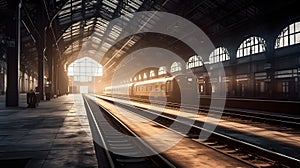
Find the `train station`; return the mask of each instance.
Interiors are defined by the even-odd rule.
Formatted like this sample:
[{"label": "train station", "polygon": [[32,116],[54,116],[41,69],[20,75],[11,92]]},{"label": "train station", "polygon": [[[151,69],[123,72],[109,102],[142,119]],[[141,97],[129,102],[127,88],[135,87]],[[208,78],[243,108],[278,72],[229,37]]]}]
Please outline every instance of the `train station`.
[{"label": "train station", "polygon": [[298,0],[277,0],[271,1],[253,0],[49,0],[0,0],[0,167],[7,168],[155,168],[229,168],[300,168],[300,14]]}]

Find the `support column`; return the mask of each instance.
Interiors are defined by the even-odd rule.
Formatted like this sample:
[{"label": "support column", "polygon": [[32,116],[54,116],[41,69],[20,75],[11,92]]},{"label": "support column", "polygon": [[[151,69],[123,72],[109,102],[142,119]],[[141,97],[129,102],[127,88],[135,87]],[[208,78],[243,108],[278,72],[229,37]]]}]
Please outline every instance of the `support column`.
[{"label": "support column", "polygon": [[[300,80],[299,73],[298,71],[297,86],[296,84],[297,90],[298,95],[296,96],[298,96],[297,99],[300,100]],[[299,72],[299,69],[298,70]]]},{"label": "support column", "polygon": [[59,80],[58,65],[58,61],[56,60],[54,60],[54,93],[58,98],[58,88]]},{"label": "support column", "polygon": [[5,91],[5,76],[4,71],[1,67],[0,72],[0,95],[4,95]]},{"label": "support column", "polygon": [[46,43],[46,49],[45,54],[47,58],[48,62],[47,61],[48,69],[47,68],[48,76],[49,85],[48,83],[46,90],[45,88],[46,96],[47,97],[48,95],[48,99],[54,98],[53,97],[53,77],[54,79],[53,74],[54,74],[53,71],[54,67],[53,69],[54,64],[53,59],[54,61],[54,55],[52,43],[52,39],[51,28],[49,27],[48,26],[45,32],[46,40],[45,45]]},{"label": "support column", "polygon": [[203,73],[204,75],[204,94],[207,95],[211,95],[211,89],[209,77],[207,73]]},{"label": "support column", "polygon": [[46,33],[46,28],[44,27],[45,28],[40,28],[41,30],[41,35],[43,35],[43,37],[39,39],[37,44],[38,56],[38,90],[40,98],[40,100],[44,100],[44,95],[45,95],[44,91],[45,85],[44,79],[45,71],[44,72],[45,66],[44,68],[45,64],[45,49],[46,43],[45,45]]},{"label": "support column", "polygon": [[[267,49],[265,55],[266,53],[266,62],[264,66],[264,68],[267,74],[267,79],[265,80],[266,84],[268,83],[269,90],[268,91],[268,97],[275,98],[278,94],[276,86],[277,81],[275,79],[275,74],[274,63],[276,58],[275,56],[275,52],[274,48],[276,39],[270,37],[276,37],[275,33],[270,33],[269,38],[266,38],[267,45]],[[273,47],[270,47],[271,46]]]},{"label": "support column", "polygon": [[60,78],[61,74],[59,73],[60,71],[60,67],[58,62],[56,62],[57,64],[55,65],[57,65],[55,70],[56,74],[55,72],[56,76],[55,74],[56,78],[56,95],[59,96],[60,96]]},{"label": "support column", "polygon": [[44,100],[44,61],[43,48],[44,48],[42,44],[39,44],[38,47],[38,90],[40,98],[40,100]]},{"label": "support column", "polygon": [[65,73],[63,64],[59,64],[59,68],[58,69],[59,75],[58,80],[59,78],[58,85],[59,95],[63,95],[67,93],[68,82],[68,78],[66,72]]},{"label": "support column", "polygon": [[19,82],[20,88],[20,90],[18,91],[22,92],[20,93],[25,92],[25,72],[19,72],[21,73],[20,80],[20,84]]},{"label": "support column", "polygon": [[20,0],[15,0],[16,5],[17,4],[15,9],[13,13],[14,13],[8,21],[7,33],[9,37],[8,36],[7,45],[7,52],[8,56],[7,63],[7,81],[6,100],[6,106],[9,107],[15,107],[19,105],[19,99],[18,78],[19,69],[20,57],[20,9],[21,5],[18,4],[20,4]]},{"label": "support column", "polygon": [[236,67],[232,67],[232,76],[231,80],[232,84],[231,89],[231,96],[233,97],[237,95],[237,89],[238,85],[237,87],[236,72]]},{"label": "support column", "polygon": [[31,90],[31,80],[30,79],[32,75],[31,76],[29,72],[28,76],[27,85],[27,89],[26,87],[27,92]]},{"label": "support column", "polygon": [[250,84],[249,82],[250,86],[247,88],[249,88],[248,92],[248,96],[254,97],[255,95],[256,90],[255,81],[255,76],[254,71],[255,73],[254,64],[253,62],[252,64],[251,54],[250,56],[250,63],[249,67],[250,65],[249,70],[250,68],[249,72],[250,76],[249,75],[250,80]]},{"label": "support column", "polygon": [[54,72],[54,66],[53,68],[54,64],[53,66],[54,56],[53,54],[50,50],[49,53],[50,51],[49,56],[51,57],[48,57],[49,59],[48,65],[49,69],[49,82],[50,82],[48,87],[49,87],[50,92],[50,96],[52,99],[54,94],[53,90],[53,86]]},{"label": "support column", "polygon": [[[232,82],[231,91],[231,97],[233,97],[237,96],[237,91],[238,86],[236,78],[237,75],[236,66],[231,66],[231,84]],[[230,58],[230,64],[232,65],[236,65],[237,59],[236,61],[235,50],[236,52],[237,48],[230,48],[228,52],[229,52]]]},{"label": "support column", "polygon": [[56,67],[55,65],[57,64],[56,61],[58,59],[57,57],[57,53],[55,49],[54,49],[55,47],[53,43],[51,43],[51,55],[50,60],[51,64],[50,71],[52,73],[49,73],[51,80],[51,94],[53,99],[55,93],[56,93],[55,89],[56,79]]}]

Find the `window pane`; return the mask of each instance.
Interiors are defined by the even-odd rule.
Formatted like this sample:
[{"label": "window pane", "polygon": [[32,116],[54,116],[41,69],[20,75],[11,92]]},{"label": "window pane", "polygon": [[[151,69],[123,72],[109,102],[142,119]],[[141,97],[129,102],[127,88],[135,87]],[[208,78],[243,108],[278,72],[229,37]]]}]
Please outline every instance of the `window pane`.
[{"label": "window pane", "polygon": [[293,24],[292,24],[287,27],[284,29],[282,31],[278,37],[277,36],[276,44],[275,48],[279,48],[284,47],[291,45],[298,44],[300,43],[300,40],[298,40],[298,35],[300,32],[300,22],[298,22]]},{"label": "window pane", "polygon": [[290,45],[296,44],[295,43],[295,37],[296,36],[292,35],[290,37]]},{"label": "window pane", "polygon": [[290,33],[293,34],[295,31],[294,27],[295,29],[295,25],[293,24],[289,26]]},{"label": "window pane", "polygon": [[[211,64],[212,63],[217,63],[217,62],[229,60],[229,57],[227,49],[224,48],[224,47],[220,47],[216,49],[211,53],[209,59]],[[239,55],[239,51],[240,52],[238,49],[237,55]]]},{"label": "window pane", "polygon": [[[251,37],[247,39],[240,45],[240,46],[237,53],[237,57],[243,57],[249,55],[258,53],[266,51],[265,50],[265,46],[266,44],[264,39],[260,37]],[[227,55],[226,58],[229,58]]]},{"label": "window pane", "polygon": [[297,34],[296,35],[296,40],[295,40],[298,45],[300,42],[300,33],[299,33]]},{"label": "window pane", "polygon": [[102,66],[95,61],[90,58],[86,57],[79,59],[69,65],[68,71],[68,75],[70,76],[74,76],[74,79],[75,81],[86,82],[92,81],[92,77],[95,76],[102,76]]},{"label": "window pane", "polygon": [[295,23],[295,32],[300,32],[300,22],[296,22],[298,23]]}]

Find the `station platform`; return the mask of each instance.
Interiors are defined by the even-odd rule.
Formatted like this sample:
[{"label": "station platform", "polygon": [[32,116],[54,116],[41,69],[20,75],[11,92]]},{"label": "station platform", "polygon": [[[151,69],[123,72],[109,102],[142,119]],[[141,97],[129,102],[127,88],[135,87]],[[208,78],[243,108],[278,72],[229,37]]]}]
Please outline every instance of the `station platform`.
[{"label": "station platform", "polygon": [[96,156],[94,150],[93,140],[91,136],[88,122],[85,113],[83,102],[79,102],[74,100],[72,95],[63,96],[49,101],[42,101],[37,108],[27,108],[26,99],[26,95],[22,94],[20,97],[20,104],[18,108],[5,108],[5,100],[4,96],[0,97],[1,101],[0,106],[0,165],[8,167],[44,168],[65,167],[87,167],[89,168],[98,167]]}]

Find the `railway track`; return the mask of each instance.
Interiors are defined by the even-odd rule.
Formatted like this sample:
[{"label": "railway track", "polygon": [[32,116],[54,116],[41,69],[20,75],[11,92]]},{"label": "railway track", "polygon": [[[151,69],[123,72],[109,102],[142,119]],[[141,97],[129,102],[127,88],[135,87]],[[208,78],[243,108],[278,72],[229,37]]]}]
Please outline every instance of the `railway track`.
[{"label": "railway track", "polygon": [[[173,168],[177,167],[174,165],[161,155],[159,154],[147,156],[146,152],[155,153],[155,150],[140,138],[124,124],[117,118],[103,107],[100,106],[91,100],[86,97],[84,97],[85,104],[87,108],[91,129],[95,130],[93,135],[94,143],[96,140],[96,153],[102,156],[97,156],[101,161],[100,167],[106,168],[107,167],[113,168],[120,167],[133,167],[154,168],[160,167]],[[102,159],[104,154],[106,159]],[[134,138],[128,138],[130,137],[136,137]]]},{"label": "railway track", "polygon": [[[204,106],[197,107],[194,105],[181,105],[177,103],[168,102],[167,105],[165,102],[155,101],[151,101],[151,103],[153,103],[158,106],[161,105],[164,107],[165,105],[169,108],[179,109],[180,108],[193,112],[198,111],[199,114],[205,114],[209,112],[214,113],[218,115],[222,115],[222,118],[226,120],[232,120],[236,122],[240,122],[243,123],[247,122],[247,124],[252,124],[246,121],[251,121],[252,123],[257,122],[256,125],[260,123],[266,124],[270,124],[272,126],[284,126],[289,128],[298,129],[300,128],[300,117],[295,117],[287,115],[283,115],[275,113],[268,113],[260,111],[256,111],[252,110],[227,108],[223,109],[216,108],[212,108]],[[131,100],[143,103],[149,103],[149,101],[145,99],[139,98],[131,98]],[[117,98],[124,99],[124,97],[115,97]]]},{"label": "railway track", "polygon": [[[222,119],[235,122],[242,123],[254,126],[268,128],[271,130],[281,130],[285,132],[289,132],[294,134],[298,134],[299,133],[300,123],[300,117],[296,117],[274,113],[267,113],[262,111],[258,111],[242,109],[227,109],[225,108],[224,110],[215,108],[210,109],[209,107],[201,107],[197,108],[193,106],[187,105],[183,105],[183,108],[191,112],[198,111],[199,114],[203,114],[206,115],[209,111],[212,115],[214,113],[218,115],[218,116],[222,116]],[[168,106],[169,107],[181,108],[179,107],[181,106],[175,103],[169,103]]]},{"label": "railway track", "polygon": [[[174,131],[181,133],[182,127],[187,127],[191,128],[187,135],[190,138],[225,154],[245,162],[255,167],[296,167],[300,165],[300,160],[271,150],[266,149],[256,145],[230,137],[220,133],[218,133],[203,129],[201,126],[197,126],[197,124],[187,124],[183,122],[176,119],[176,116],[161,114],[159,112],[141,108],[139,107],[133,107],[129,105],[122,103],[116,103],[116,105],[126,109],[130,111],[134,111],[140,115],[147,118],[151,119],[155,118],[154,121],[158,123],[167,127],[173,123],[176,122],[178,129],[174,128],[173,127]],[[199,133],[203,131],[212,135],[208,139],[203,142],[198,140]],[[104,100],[113,103],[113,101],[106,99]]]}]

